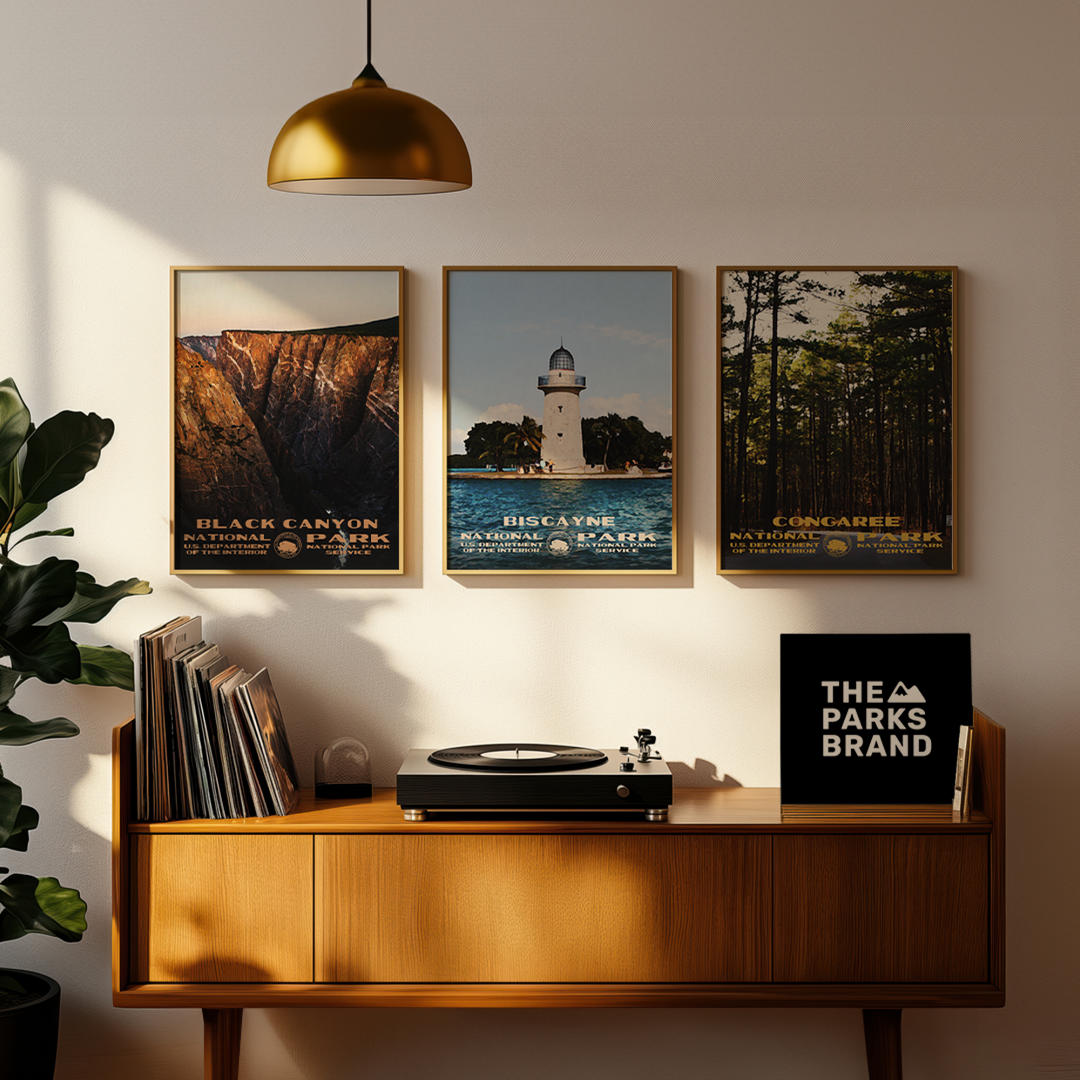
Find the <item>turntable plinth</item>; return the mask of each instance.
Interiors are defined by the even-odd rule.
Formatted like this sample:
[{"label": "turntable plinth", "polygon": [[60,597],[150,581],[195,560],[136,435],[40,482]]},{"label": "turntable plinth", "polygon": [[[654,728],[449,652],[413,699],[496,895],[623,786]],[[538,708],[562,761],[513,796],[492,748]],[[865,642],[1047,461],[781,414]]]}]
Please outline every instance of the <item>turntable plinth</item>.
[{"label": "turntable plinth", "polygon": [[976,810],[963,821],[943,807],[781,807],[776,789],[678,789],[666,823],[623,818],[465,815],[426,822],[405,822],[391,789],[357,802],[317,802],[309,791],[287,818],[142,824],[130,820],[132,725],[117,728],[114,739],[113,1000],[118,1007],[183,1007],[203,1009],[207,1080],[237,1080],[242,1009],[275,1006],[545,1008],[804,1006],[862,1008],[870,1080],[900,1078],[900,1010],[910,1007],[991,1007],[1004,1005],[1004,731],[976,711]]}]

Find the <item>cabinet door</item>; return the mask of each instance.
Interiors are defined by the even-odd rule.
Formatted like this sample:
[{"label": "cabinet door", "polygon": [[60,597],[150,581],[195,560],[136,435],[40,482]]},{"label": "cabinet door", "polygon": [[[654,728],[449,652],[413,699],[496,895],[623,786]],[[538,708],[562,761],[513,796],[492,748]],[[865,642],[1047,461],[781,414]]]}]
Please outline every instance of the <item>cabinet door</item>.
[{"label": "cabinet door", "polygon": [[312,836],[271,835],[140,835],[133,837],[133,977],[140,982],[310,982],[312,977]]},{"label": "cabinet door", "polygon": [[745,836],[428,835],[316,836],[316,980],[331,982],[732,982],[769,979],[770,837]]},{"label": "cabinet door", "polygon": [[774,846],[775,911],[774,978],[777,982],[985,982],[988,977],[988,838],[982,835],[955,837],[923,835],[874,836],[776,836]]}]

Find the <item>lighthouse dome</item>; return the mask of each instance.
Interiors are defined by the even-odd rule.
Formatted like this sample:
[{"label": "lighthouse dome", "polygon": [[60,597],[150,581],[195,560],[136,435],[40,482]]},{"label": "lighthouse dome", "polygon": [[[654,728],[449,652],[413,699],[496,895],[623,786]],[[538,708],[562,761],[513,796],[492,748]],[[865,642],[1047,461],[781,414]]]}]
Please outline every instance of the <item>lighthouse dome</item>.
[{"label": "lighthouse dome", "polygon": [[549,370],[567,370],[571,371],[575,370],[575,363],[573,355],[560,344],[560,348],[552,353],[549,362]]}]

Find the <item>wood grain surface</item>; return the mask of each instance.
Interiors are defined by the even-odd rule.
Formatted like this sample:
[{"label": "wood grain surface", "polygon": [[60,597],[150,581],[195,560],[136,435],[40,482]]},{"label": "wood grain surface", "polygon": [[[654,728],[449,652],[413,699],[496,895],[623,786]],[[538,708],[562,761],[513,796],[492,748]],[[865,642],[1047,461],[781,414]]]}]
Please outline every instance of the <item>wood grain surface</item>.
[{"label": "wood grain surface", "polygon": [[902,1080],[901,1025],[903,1012],[898,1009],[863,1009],[864,1035],[868,1069],[868,1080]]},{"label": "wood grain surface", "polygon": [[130,1008],[388,1008],[779,1008],[808,1007],[813,1008],[1002,1007],[1006,996],[987,984],[892,984],[634,983],[601,984],[517,983],[425,984],[415,983],[145,984],[133,983],[113,998],[116,1006]]},{"label": "wood grain surface", "polygon": [[[780,806],[778,789],[678,789],[667,823],[604,815],[445,815],[420,823],[405,822],[392,789],[359,801],[318,801],[307,791],[295,813],[279,819],[141,823],[131,821],[132,723],[114,732],[113,896],[113,984],[115,1005],[138,1008],[355,1007],[573,1008],[580,1007],[991,1007],[1004,1005],[1005,732],[975,710],[975,811],[963,821],[947,807]],[[391,981],[320,983],[312,979],[371,977],[375,963]],[[434,860],[415,845],[471,844]],[[352,842],[390,844],[372,864]],[[472,936],[472,944],[456,946],[451,930]],[[373,928],[367,915],[382,906]]]},{"label": "wood grain surface", "polygon": [[312,837],[296,836],[242,835],[230,836],[195,836],[133,836],[135,872],[132,883],[133,942],[135,978],[147,982],[242,982],[263,983],[311,981],[312,975]]},{"label": "wood grain surface", "polygon": [[988,978],[988,839],[976,836],[777,836],[774,840],[775,920],[773,978],[780,982],[898,982],[985,982]]},{"label": "wood grain surface", "polygon": [[204,1080],[238,1080],[243,1014],[243,1009],[219,1009],[203,1008],[204,1030]]},{"label": "wood grain surface", "polygon": [[921,831],[989,833],[991,820],[978,810],[962,823],[953,816],[950,803],[937,805],[869,806],[849,805],[781,806],[779,788],[677,788],[667,822],[646,822],[641,814],[617,813],[457,812],[433,813],[429,821],[407,822],[397,802],[395,788],[376,789],[371,798],[356,800],[318,800],[310,790],[302,790],[297,807],[288,816],[217,821],[200,819],[157,823],[131,822],[131,833],[166,834],[292,833],[297,834],[522,834],[612,834],[666,835],[676,833],[747,833],[768,834],[782,827],[785,832],[818,832],[823,824],[835,827],[833,831],[870,832],[904,832],[917,825]]},{"label": "wood grain surface", "polygon": [[132,843],[129,833],[131,819],[134,733],[134,724],[130,721],[113,729],[111,855],[112,873],[111,934],[112,973],[112,987],[114,995],[121,991],[128,980],[130,969],[130,917],[131,913],[130,854]]},{"label": "wood grain surface", "polygon": [[770,839],[757,837],[631,836],[320,836],[316,838],[316,982],[745,982],[769,978]]},{"label": "wood grain surface", "polygon": [[1006,734],[1004,728],[979,711],[975,709],[973,738],[974,806],[992,820],[993,830],[990,840],[990,936],[989,979],[996,986],[1004,990],[1005,982],[1006,900],[1005,855],[1006,822],[1005,775]]}]

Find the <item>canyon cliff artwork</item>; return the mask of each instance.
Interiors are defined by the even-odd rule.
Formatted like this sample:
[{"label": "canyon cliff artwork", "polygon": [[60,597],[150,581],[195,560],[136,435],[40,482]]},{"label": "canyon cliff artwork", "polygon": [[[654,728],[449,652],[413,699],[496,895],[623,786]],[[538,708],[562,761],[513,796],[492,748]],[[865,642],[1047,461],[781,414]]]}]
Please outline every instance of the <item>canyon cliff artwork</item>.
[{"label": "canyon cliff artwork", "polygon": [[173,268],[174,459],[173,572],[401,573],[400,418],[401,269],[397,268]]}]

